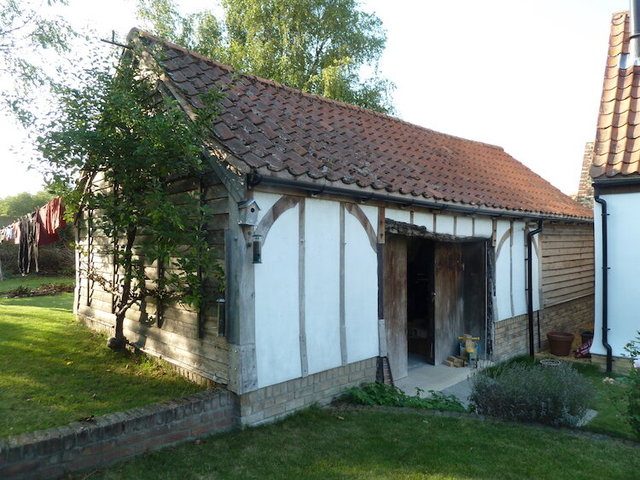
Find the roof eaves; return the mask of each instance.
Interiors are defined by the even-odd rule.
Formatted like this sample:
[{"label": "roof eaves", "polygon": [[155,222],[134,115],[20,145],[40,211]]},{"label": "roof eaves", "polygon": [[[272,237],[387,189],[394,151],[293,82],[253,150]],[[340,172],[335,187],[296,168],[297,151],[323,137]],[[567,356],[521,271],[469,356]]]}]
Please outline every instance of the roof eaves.
[{"label": "roof eaves", "polygon": [[249,189],[259,187],[260,185],[305,191],[315,195],[330,194],[347,196],[362,201],[378,201],[395,204],[405,207],[419,207],[442,211],[472,215],[484,215],[492,217],[500,217],[571,222],[572,223],[593,223],[593,218],[589,216],[585,217],[554,213],[509,209],[479,205],[473,205],[430,199],[424,196],[406,195],[399,193],[384,193],[368,188],[354,188],[350,185],[338,186],[333,183],[322,183],[311,180],[305,182],[299,178],[285,178],[281,176],[264,176],[253,173],[247,184]]}]

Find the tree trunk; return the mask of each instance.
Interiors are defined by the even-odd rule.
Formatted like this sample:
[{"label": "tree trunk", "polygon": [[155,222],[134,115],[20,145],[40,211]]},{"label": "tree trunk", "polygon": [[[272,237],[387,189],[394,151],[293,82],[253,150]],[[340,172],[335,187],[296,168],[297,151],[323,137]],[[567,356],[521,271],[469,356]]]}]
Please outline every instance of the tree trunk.
[{"label": "tree trunk", "polygon": [[110,338],[108,343],[108,347],[114,350],[121,350],[127,345],[127,340],[124,334],[123,324],[125,319],[126,313],[131,306],[131,292],[133,268],[133,246],[135,242],[137,228],[133,225],[130,225],[127,230],[126,238],[127,238],[123,257],[124,279],[121,295],[116,305],[115,330],[114,337]]}]

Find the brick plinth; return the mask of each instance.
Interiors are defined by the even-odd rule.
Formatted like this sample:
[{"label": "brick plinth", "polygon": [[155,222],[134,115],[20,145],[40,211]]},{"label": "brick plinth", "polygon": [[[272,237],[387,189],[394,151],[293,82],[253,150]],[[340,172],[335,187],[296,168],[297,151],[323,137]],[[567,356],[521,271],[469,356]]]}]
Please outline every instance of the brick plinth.
[{"label": "brick plinth", "polygon": [[326,405],[343,393],[348,388],[359,385],[364,382],[375,382],[376,375],[377,357],[336,368],[263,388],[240,396],[240,403],[241,421],[243,425],[256,425],[276,420],[313,404]]},{"label": "brick plinth", "polygon": [[0,440],[0,477],[4,480],[41,480],[54,479],[70,472],[104,467],[115,462],[146,452],[234,429],[238,426],[238,403],[235,395],[225,390],[219,389],[199,393],[185,397],[144,407],[98,417],[95,422],[85,423],[76,422],[66,426],[8,437]]}]

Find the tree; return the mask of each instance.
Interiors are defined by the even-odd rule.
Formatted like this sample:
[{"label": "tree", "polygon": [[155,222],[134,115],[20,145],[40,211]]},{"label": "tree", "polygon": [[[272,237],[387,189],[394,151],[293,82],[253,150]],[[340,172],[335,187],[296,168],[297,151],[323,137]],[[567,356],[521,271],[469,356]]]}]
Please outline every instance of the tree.
[{"label": "tree", "polygon": [[[62,17],[52,14],[50,7],[57,5],[66,5],[66,0],[0,0],[0,80],[4,86],[2,94],[3,108],[16,114],[18,119],[25,125],[29,125],[33,120],[33,101],[31,94],[49,83],[50,77],[44,65],[51,63],[51,58],[69,51],[69,40],[77,35]],[[55,54],[45,58],[47,52]]]},{"label": "tree", "polygon": [[[110,348],[121,349],[127,343],[122,327],[127,311],[136,304],[142,311],[148,299],[155,298],[160,313],[164,304],[182,302],[199,309],[201,298],[201,270],[214,271],[213,252],[207,241],[203,227],[208,215],[198,193],[176,195],[172,189],[174,182],[187,178],[200,178],[205,167],[201,154],[202,140],[215,112],[217,93],[203,99],[205,106],[196,120],[189,120],[178,104],[160,93],[156,72],[138,66],[138,51],[125,54],[113,76],[107,68],[95,67],[82,72],[83,87],[58,86],[57,91],[62,106],[43,127],[37,143],[50,181],[66,193],[67,210],[73,215],[83,212],[93,212],[91,227],[95,235],[109,239],[100,253],[113,259],[118,276],[104,276],[91,265],[85,273],[115,297],[115,335],[109,342]],[[155,266],[159,275],[150,275],[148,266]],[[69,188],[79,176],[81,180],[75,188]]]},{"label": "tree", "polygon": [[13,196],[8,196],[0,199],[0,216],[17,217],[36,211],[34,210],[44,205],[53,197],[50,193],[42,191],[35,194],[31,194],[27,192],[23,192]]},{"label": "tree", "polygon": [[[385,47],[386,37],[381,21],[376,15],[359,11],[357,0],[222,0],[224,19],[219,21],[210,11],[181,16],[172,0],[139,0],[139,17],[148,22],[152,31],[159,36],[246,72],[275,81],[300,90],[386,113],[393,112],[389,95],[394,86],[388,81],[377,76],[378,60]],[[375,74],[364,81],[360,76],[363,67],[369,67]]]}]

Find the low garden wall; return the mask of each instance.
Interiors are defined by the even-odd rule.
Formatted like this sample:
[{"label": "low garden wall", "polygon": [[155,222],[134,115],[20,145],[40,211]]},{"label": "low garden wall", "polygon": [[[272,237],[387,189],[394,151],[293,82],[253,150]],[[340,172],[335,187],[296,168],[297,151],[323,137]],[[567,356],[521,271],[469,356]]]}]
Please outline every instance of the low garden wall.
[{"label": "low garden wall", "polygon": [[237,397],[227,390],[218,389],[198,393],[188,396],[148,406],[98,417],[89,422],[75,422],[66,426],[12,436],[0,439],[0,478],[4,480],[41,480],[58,478],[69,472],[101,468],[113,463],[139,454],[237,428],[239,412]]}]

